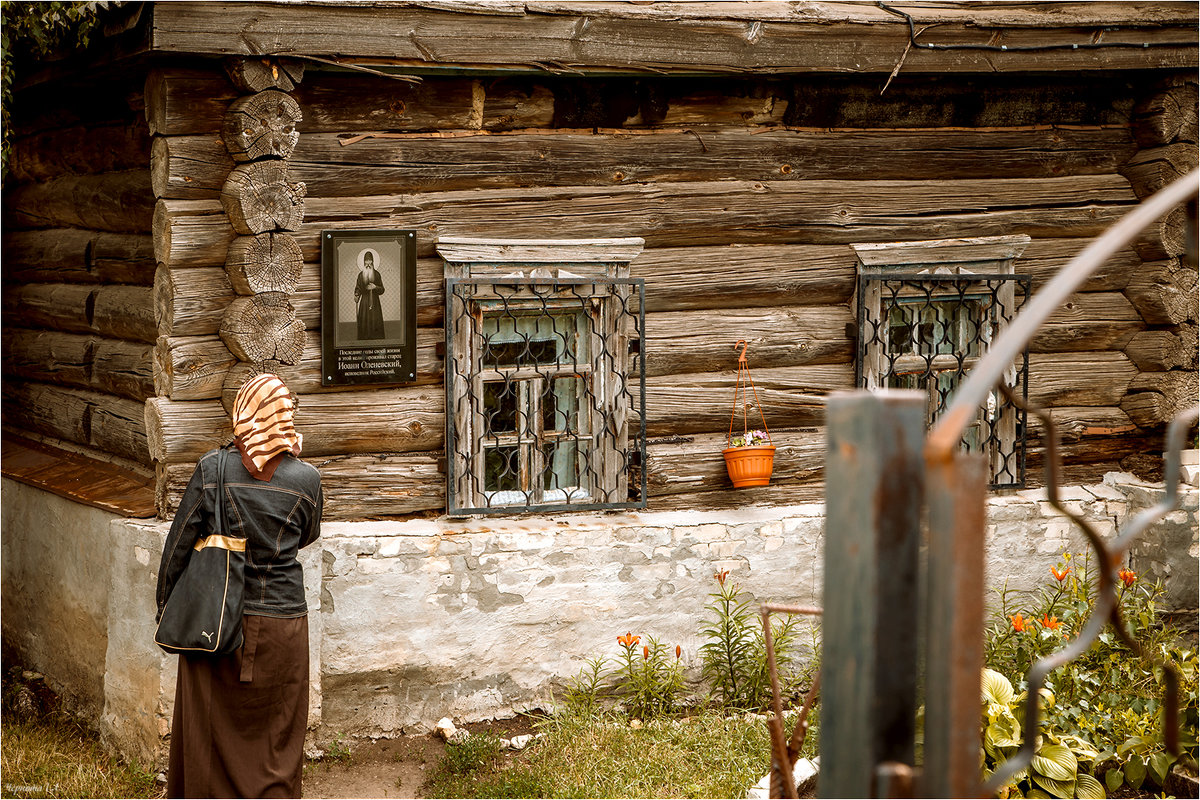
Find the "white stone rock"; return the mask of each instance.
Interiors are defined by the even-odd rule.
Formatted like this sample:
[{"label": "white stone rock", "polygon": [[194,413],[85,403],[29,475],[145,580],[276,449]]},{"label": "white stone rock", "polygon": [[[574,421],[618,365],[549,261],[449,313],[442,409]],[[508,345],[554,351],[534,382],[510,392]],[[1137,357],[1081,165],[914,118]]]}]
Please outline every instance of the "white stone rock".
[{"label": "white stone rock", "polygon": [[[801,758],[793,766],[793,777],[795,781],[797,794],[803,794],[810,791],[815,785],[819,771],[819,756],[812,759]],[[767,800],[770,796],[770,774],[769,772],[747,793],[747,800]]]},{"label": "white stone rock", "polygon": [[520,750],[524,749],[535,737],[531,734],[525,734],[512,737],[508,742],[507,749]]},{"label": "white stone rock", "polygon": [[449,741],[457,731],[456,727],[453,722],[449,717],[444,717],[438,721],[435,727],[435,733],[444,740]]}]

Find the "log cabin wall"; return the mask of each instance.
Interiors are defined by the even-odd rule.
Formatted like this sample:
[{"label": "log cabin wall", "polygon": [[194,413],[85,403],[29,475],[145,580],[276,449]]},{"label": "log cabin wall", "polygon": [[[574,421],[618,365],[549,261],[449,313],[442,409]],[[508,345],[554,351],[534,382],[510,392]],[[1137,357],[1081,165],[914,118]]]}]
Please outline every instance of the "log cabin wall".
[{"label": "log cabin wall", "polygon": [[[107,462],[141,480],[153,480],[153,468],[144,427],[144,402],[155,394],[152,367],[157,330],[151,296],[155,264],[151,231],[153,203],[149,165],[150,137],[143,111],[143,81],[139,75],[105,76],[42,83],[18,92],[13,105],[13,147],[4,189],[3,284],[3,422],[5,429]],[[57,480],[71,482],[71,475],[60,475]]]},{"label": "log cabin wall", "polygon": [[[432,250],[438,236],[561,238],[640,236],[648,241],[631,274],[646,279],[648,469],[652,510],[796,502],[821,496],[821,396],[853,385],[853,242],[1027,233],[1034,239],[1015,267],[1039,284],[1138,201],[1122,170],[1141,153],[1130,118],[1160,91],[1159,80],[1126,75],[898,78],[880,96],[881,79],[807,76],[803,80],[748,78],[427,77],[420,83],[310,68],[292,94],[301,108],[300,138],[288,161],[289,179],[307,186],[305,218],[294,233],[304,261],[292,301],[307,336],[299,364],[275,367],[300,396],[306,454],[326,475],[328,515],[345,518],[439,512],[443,508],[442,265]],[[224,77],[199,65],[152,76],[147,107],[154,133],[156,290],[160,329],[157,363],[163,391],[146,406],[163,512],[173,508],[198,456],[229,433],[225,407],[254,364],[234,364],[218,333],[234,293],[223,268],[234,233],[220,203],[221,188],[234,165],[220,139],[220,121],[236,93]],[[1089,481],[1158,444],[1163,411],[1131,413],[1147,350],[1167,332],[1183,343],[1188,311],[1168,325],[1146,317],[1129,282],[1179,249],[1159,236],[1119,255],[1041,331],[1030,350],[1030,395],[1064,421],[1069,478]],[[319,230],[357,227],[418,229],[418,381],[405,387],[329,391],[319,386]],[[755,381],[778,447],[773,486],[752,492],[729,490],[721,455],[733,395],[734,341],[748,338]],[[1195,377],[1195,351],[1170,356],[1179,375]],[[1031,437],[1030,477],[1036,483],[1041,449]]]}]

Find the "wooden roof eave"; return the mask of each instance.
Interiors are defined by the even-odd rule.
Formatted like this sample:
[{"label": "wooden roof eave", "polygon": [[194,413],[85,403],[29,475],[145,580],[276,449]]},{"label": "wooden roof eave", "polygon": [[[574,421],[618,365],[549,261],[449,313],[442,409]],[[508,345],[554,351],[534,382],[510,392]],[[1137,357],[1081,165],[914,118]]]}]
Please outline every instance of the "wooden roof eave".
[{"label": "wooden roof eave", "polygon": [[1189,3],[899,4],[891,7],[913,16],[920,43],[939,45],[938,49],[909,48],[909,26],[904,17],[866,3],[590,3],[576,2],[512,3],[384,2],[380,0],[332,3],[323,1],[298,3],[248,2],[176,2],[151,4],[149,47],[153,52],[213,55],[278,55],[351,65],[382,65],[415,72],[444,70],[584,74],[890,73],[902,59],[905,73],[1040,72],[1098,70],[1193,69],[1200,65],[1196,40],[1197,8]]}]

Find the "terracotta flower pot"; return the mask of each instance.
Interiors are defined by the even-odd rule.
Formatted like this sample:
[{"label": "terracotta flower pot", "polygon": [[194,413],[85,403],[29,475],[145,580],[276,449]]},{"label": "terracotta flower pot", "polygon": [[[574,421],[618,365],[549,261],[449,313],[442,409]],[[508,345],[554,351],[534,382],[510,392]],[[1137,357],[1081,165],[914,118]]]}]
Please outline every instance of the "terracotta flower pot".
[{"label": "terracotta flower pot", "polygon": [[773,457],[776,447],[772,445],[746,446],[725,448],[723,452],[729,476],[735,488],[768,485],[773,469]]}]

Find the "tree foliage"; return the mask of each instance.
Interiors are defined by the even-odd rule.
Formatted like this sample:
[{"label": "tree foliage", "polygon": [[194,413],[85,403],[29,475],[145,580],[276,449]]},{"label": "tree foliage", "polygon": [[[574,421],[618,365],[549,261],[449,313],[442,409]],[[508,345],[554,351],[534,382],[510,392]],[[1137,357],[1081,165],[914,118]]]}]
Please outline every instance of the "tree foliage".
[{"label": "tree foliage", "polygon": [[3,172],[7,174],[10,152],[11,122],[15,65],[20,61],[44,59],[64,49],[73,50],[86,48],[97,25],[100,12],[109,2],[19,2],[15,0],[3,0],[0,4],[0,37],[2,96],[0,103],[3,127]]}]

